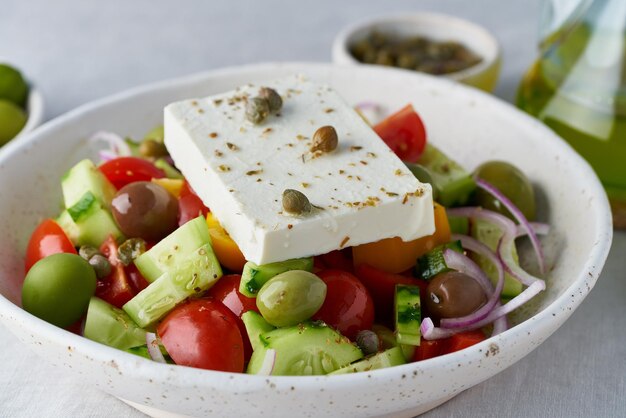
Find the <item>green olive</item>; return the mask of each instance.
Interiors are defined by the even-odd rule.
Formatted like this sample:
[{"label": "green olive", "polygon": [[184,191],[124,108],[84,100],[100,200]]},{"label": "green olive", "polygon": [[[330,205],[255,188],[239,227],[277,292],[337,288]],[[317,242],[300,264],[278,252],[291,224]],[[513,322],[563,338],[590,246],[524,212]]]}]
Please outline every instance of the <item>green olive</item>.
[{"label": "green olive", "polygon": [[[479,166],[474,172],[475,176],[486,181],[495,187],[507,197],[514,205],[518,207],[528,220],[534,220],[536,209],[535,197],[532,185],[524,173],[514,166],[506,162],[500,161],[489,161]],[[476,194],[476,203],[486,209],[496,211],[512,219],[514,219],[508,210],[502,206],[500,202],[484,190],[479,189]]]},{"label": "green olive", "polygon": [[264,284],[258,293],[256,300],[257,307],[264,318],[268,323],[278,327],[292,326],[307,320],[319,310],[325,300],[327,288],[325,283],[315,274],[301,270],[290,270],[274,277]]},{"label": "green olive", "polygon": [[75,254],[61,253],[46,257],[37,262],[27,273],[22,290],[22,306],[28,312],[48,322],[61,327],[66,327],[79,320],[86,311],[88,307],[90,299],[94,294],[96,286],[96,275],[93,269],[86,260]]},{"label": "green olive", "polygon": [[8,100],[0,99],[0,146],[1,146],[8,142],[20,133],[27,121],[27,116],[26,112],[16,105]]}]

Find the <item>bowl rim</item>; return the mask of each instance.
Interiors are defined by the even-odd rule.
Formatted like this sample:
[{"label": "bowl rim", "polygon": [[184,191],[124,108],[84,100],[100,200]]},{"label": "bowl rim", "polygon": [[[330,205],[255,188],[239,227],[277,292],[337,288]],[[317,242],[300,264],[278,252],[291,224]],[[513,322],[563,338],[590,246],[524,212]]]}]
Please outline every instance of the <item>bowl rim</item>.
[{"label": "bowl rim", "polygon": [[[475,38],[481,38],[481,43],[486,44],[490,51],[489,55],[479,54],[483,59],[480,63],[459,71],[436,76],[458,81],[463,80],[484,72],[501,59],[501,46],[496,36],[484,27],[472,21],[455,16],[436,12],[411,12],[388,14],[367,18],[348,25],[341,29],[333,40],[332,49],[332,57],[334,63],[342,64],[365,65],[352,56],[348,48],[355,34],[364,30],[371,30],[379,25],[402,24],[410,24],[417,25],[421,22],[440,25],[454,25],[470,34]],[[455,39],[462,42],[464,39]]]},{"label": "bowl rim", "polygon": [[305,62],[269,62],[257,64],[227,67],[140,86],[84,104],[48,122],[19,141],[12,141],[0,150],[0,163],[7,161],[22,148],[28,147],[59,129],[105,107],[113,106],[120,102],[160,90],[173,89],[192,83],[236,75],[256,74],[271,71],[289,69],[294,72],[312,71],[330,75],[334,71],[381,72],[386,76],[426,78],[428,82],[459,90],[466,95],[500,107],[512,117],[520,119],[549,140],[558,142],[564,157],[574,159],[578,167],[589,180],[588,189],[593,196],[597,196],[598,211],[604,215],[595,218],[596,239],[582,270],[560,296],[538,313],[503,333],[461,351],[418,362],[361,373],[331,376],[263,376],[198,369],[184,366],[160,364],[111,347],[106,346],[52,325],[28,313],[0,294],[0,322],[11,322],[63,347],[71,347],[73,352],[81,352],[85,357],[108,363],[114,362],[116,368],[120,373],[138,379],[152,379],[156,382],[184,387],[197,386],[219,387],[223,391],[236,392],[261,390],[270,382],[285,387],[296,384],[300,390],[319,390],[321,385],[326,390],[343,388],[348,383],[355,389],[369,385],[374,374],[380,381],[395,381],[401,375],[437,369],[451,363],[465,363],[467,359],[483,357],[484,353],[492,343],[506,343],[541,329],[554,331],[560,325],[555,316],[564,315],[566,319],[582,301],[595,285],[609,252],[613,231],[609,204],[600,182],[588,163],[552,131],[540,122],[511,105],[484,92],[454,83],[449,80],[423,74],[378,66],[340,66],[327,63]]}]

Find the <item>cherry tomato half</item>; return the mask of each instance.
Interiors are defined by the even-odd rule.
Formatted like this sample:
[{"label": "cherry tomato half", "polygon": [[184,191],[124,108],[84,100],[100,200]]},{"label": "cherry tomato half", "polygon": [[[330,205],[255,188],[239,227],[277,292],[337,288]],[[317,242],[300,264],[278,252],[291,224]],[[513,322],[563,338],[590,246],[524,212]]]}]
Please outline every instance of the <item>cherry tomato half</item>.
[{"label": "cherry tomato half", "polygon": [[371,329],[374,319],[374,303],[366,287],[353,274],[340,270],[332,269],[322,271],[317,274],[327,285],[326,297],[322,306],[312,318],[319,319],[338,330],[342,334],[353,340],[360,330]]},{"label": "cherry tomato half", "polygon": [[63,230],[53,219],[46,219],[39,224],[32,234],[28,243],[25,261],[25,267],[26,273],[39,260],[53,254],[60,253],[69,253],[78,254],[72,243]]},{"label": "cherry tomato half", "polygon": [[118,190],[128,184],[137,181],[149,181],[153,178],[161,178],[165,177],[165,173],[147,160],[136,157],[120,157],[106,162],[98,168]]},{"label": "cherry tomato half", "polygon": [[373,127],[373,129],[396,154],[402,160],[408,162],[416,162],[424,151],[426,144],[426,131],[423,122],[410,104],[399,111],[391,115]]},{"label": "cherry tomato half", "polygon": [[222,276],[215,285],[208,291],[207,296],[212,297],[221,302],[235,314],[238,318],[237,324],[240,330],[244,344],[244,357],[247,362],[252,354],[252,349],[244,323],[240,318],[246,312],[251,310],[258,313],[259,311],[256,305],[256,299],[247,297],[239,292],[239,286],[242,275],[236,274]]},{"label": "cherry tomato half", "polygon": [[480,342],[486,339],[485,334],[480,330],[475,330],[471,331],[467,331],[456,334],[447,339],[443,354],[446,354],[458,351],[471,346]]},{"label": "cherry tomato half", "polygon": [[178,218],[178,223],[180,227],[187,222],[191,220],[196,218],[201,215],[206,216],[209,210],[203,203],[199,197],[192,193],[190,193],[183,195],[182,192],[178,202],[179,213]]},{"label": "cherry tomato half", "polygon": [[420,345],[416,347],[412,360],[413,362],[420,361],[435,357],[442,355],[444,350],[448,343],[448,339],[430,340],[426,340],[423,338],[421,338]]},{"label": "cherry tomato half", "polygon": [[118,246],[114,238],[110,235],[101,246],[100,251],[104,256],[108,258],[112,268],[111,272],[107,277],[97,281],[95,295],[100,298],[113,305],[120,308],[127,302],[135,296],[136,294],[131,285],[126,274],[123,264],[118,260],[117,255]]},{"label": "cherry tomato half", "polygon": [[377,319],[386,324],[391,324],[393,319],[395,291],[395,284],[417,285],[420,286],[420,294],[425,294],[427,283],[423,280],[407,277],[403,275],[384,272],[367,264],[361,264],[356,267],[355,272],[356,277],[362,282],[369,292],[373,299]]},{"label": "cherry tomato half", "polygon": [[172,310],[158,326],[157,332],[168,353],[176,364],[205,369],[233,372],[244,372],[244,353],[242,336],[237,324],[237,317],[222,303],[212,298],[189,301],[178,306]]}]

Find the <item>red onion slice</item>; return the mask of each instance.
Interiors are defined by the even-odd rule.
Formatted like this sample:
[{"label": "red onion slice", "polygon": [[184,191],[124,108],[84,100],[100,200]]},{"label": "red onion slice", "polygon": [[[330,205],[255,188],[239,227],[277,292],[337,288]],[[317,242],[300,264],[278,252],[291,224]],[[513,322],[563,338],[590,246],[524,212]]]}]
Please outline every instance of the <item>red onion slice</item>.
[{"label": "red onion slice", "polygon": [[131,156],[132,152],[129,146],[123,138],[116,134],[111,132],[104,131],[100,131],[93,134],[88,140],[90,142],[105,142],[108,146],[108,151],[112,153],[117,157],[124,156]]},{"label": "red onion slice", "polygon": [[[529,222],[529,224],[537,235],[548,235],[550,231],[550,225],[545,223],[533,222]],[[526,229],[521,225],[517,225],[516,238],[522,237],[527,235]]]},{"label": "red onion slice", "polygon": [[504,284],[504,269],[501,262],[496,255],[488,247],[468,236],[454,235],[452,239],[456,239],[460,240],[464,248],[484,256],[493,264],[497,271],[498,275],[495,291],[490,280],[475,262],[466,256],[448,249],[443,252],[444,259],[448,267],[466,274],[472,277],[480,284],[488,298],[487,302],[471,314],[462,317],[454,318],[445,318],[440,321],[441,328],[457,328],[469,326],[481,320],[490,314],[499,301]]},{"label": "red onion slice", "polygon": [[160,349],[159,342],[157,337],[155,333],[148,332],[146,335],[146,339],[147,349],[150,356],[152,360],[156,362],[165,364],[166,361]]},{"label": "red onion slice", "polygon": [[[491,335],[492,337],[502,333],[508,329],[509,327],[509,323],[508,319],[506,315],[504,315],[494,321],[493,326],[492,334]],[[498,303],[497,307],[498,307],[502,306]]]},{"label": "red onion slice", "polygon": [[265,354],[263,362],[257,374],[259,375],[263,375],[267,376],[271,375],[275,364],[276,356],[276,349],[268,349]]},{"label": "red onion slice", "polygon": [[495,187],[482,179],[481,179],[475,178],[477,186],[483,189],[501,202],[506,209],[511,213],[528,235],[536,254],[539,268],[541,275],[545,274],[546,270],[545,263],[545,259],[541,245],[541,244],[534,230],[520,209],[516,206],[502,193]]}]

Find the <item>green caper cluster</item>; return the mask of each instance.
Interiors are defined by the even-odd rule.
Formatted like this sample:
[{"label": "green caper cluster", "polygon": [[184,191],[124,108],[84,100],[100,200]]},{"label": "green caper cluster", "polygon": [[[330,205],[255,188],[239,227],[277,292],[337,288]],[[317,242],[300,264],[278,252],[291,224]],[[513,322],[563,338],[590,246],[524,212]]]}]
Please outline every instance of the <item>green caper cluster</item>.
[{"label": "green caper cluster", "polygon": [[374,31],[368,36],[350,46],[350,53],[358,60],[364,63],[391,66],[419,71],[437,75],[455,72],[468,68],[481,62],[482,58],[460,43],[452,41],[435,41],[422,36],[414,36],[403,38]]},{"label": "green caper cluster", "polygon": [[257,96],[247,100],[245,111],[246,119],[254,124],[260,124],[272,113],[278,113],[282,107],[283,103],[281,96],[273,89],[266,87],[261,87]]},{"label": "green caper cluster", "polygon": [[88,245],[84,245],[79,248],[79,255],[84,259],[91,265],[95,272],[98,279],[102,279],[108,276],[111,272],[111,265],[108,259],[96,248]]},{"label": "green caper cluster", "polygon": [[146,251],[146,243],[144,239],[138,238],[132,238],[128,239],[118,247],[118,252],[117,256],[119,260],[124,266],[128,266],[138,257]]}]

